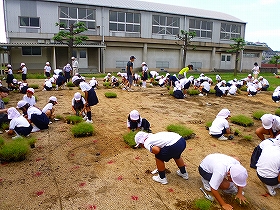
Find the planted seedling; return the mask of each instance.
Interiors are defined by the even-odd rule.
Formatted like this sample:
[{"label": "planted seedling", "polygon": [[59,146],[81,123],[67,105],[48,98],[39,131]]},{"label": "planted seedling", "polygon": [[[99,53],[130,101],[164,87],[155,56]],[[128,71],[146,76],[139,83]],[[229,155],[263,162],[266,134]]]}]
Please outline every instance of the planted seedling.
[{"label": "planted seedling", "polygon": [[8,103],[10,99],[11,98],[6,97],[4,98],[2,98],[2,101],[5,103],[3,104],[8,104]]},{"label": "planted seedling", "polygon": [[2,123],[1,127],[3,131],[4,130],[8,130],[9,128],[9,123]]},{"label": "planted seedling", "polygon": [[79,123],[73,126],[71,130],[75,138],[76,137],[81,137],[92,136],[94,131],[94,128],[92,124],[84,122],[80,123]]},{"label": "planted seedling", "polygon": [[69,123],[74,124],[75,124],[79,123],[83,121],[83,118],[79,116],[73,115],[69,115],[71,116],[66,116],[65,120],[66,119],[67,124],[71,124]]},{"label": "planted seedling", "polygon": [[247,93],[247,87],[245,86],[241,86],[240,90],[242,91],[246,91]]},{"label": "planted seedling", "polygon": [[21,161],[25,159],[30,150],[30,148],[28,142],[23,138],[18,138],[11,141],[5,142],[2,146],[0,150],[0,159],[6,161]]},{"label": "planted seedling", "polygon": [[103,85],[105,88],[112,88],[112,87],[110,82],[104,82]]},{"label": "planted seedling", "polygon": [[39,85],[37,84],[32,84],[28,85],[30,87],[28,88],[38,89],[39,87]]},{"label": "planted seedling", "polygon": [[236,136],[238,136],[240,133],[241,132],[237,129],[235,129],[234,134]]},{"label": "planted seedling", "polygon": [[209,94],[215,94],[216,92],[216,90],[214,89],[210,89]]},{"label": "planted seedling", "polygon": [[247,135],[243,136],[244,140],[249,141],[253,140],[252,139],[252,136],[250,135]]},{"label": "planted seedling", "polygon": [[209,210],[211,208],[212,204],[213,203],[209,200],[205,198],[201,198],[203,199],[199,199],[195,200],[195,207],[199,209],[200,210]]},{"label": "planted seedling", "polygon": [[105,97],[110,98],[116,98],[117,96],[117,94],[113,92],[105,92]]},{"label": "planted seedling", "polygon": [[187,92],[188,95],[198,95],[200,93],[199,90],[195,89],[188,89]]},{"label": "planted seedling", "polygon": [[275,115],[280,116],[280,108],[277,108],[275,111]]},{"label": "planted seedling", "polygon": [[232,123],[240,125],[245,127],[252,126],[254,123],[252,119],[251,118],[244,115],[235,115],[237,116],[232,116],[230,119]]},{"label": "planted seedling", "polygon": [[172,95],[173,97],[173,93],[174,91],[173,90],[169,90],[169,95]]},{"label": "planted seedling", "polygon": [[68,87],[75,87],[75,85],[71,82],[67,82],[66,85]]},{"label": "planted seedling", "polygon": [[132,131],[129,132],[123,135],[124,142],[130,146],[132,148],[134,148],[136,146],[135,139],[136,132]]},{"label": "planted seedling", "polygon": [[209,129],[211,126],[213,121],[210,121],[206,122],[206,126],[205,124],[206,130],[210,130]]},{"label": "planted seedling", "polygon": [[268,114],[264,111],[262,110],[258,110],[252,113],[254,114],[252,115],[254,119],[260,120],[260,119],[264,114]]},{"label": "planted seedling", "polygon": [[180,135],[186,139],[186,140],[194,137],[195,135],[193,131],[194,130],[192,130],[188,128],[183,125],[173,124],[169,124],[171,125],[168,125],[166,129],[168,130],[166,131],[178,133]]}]

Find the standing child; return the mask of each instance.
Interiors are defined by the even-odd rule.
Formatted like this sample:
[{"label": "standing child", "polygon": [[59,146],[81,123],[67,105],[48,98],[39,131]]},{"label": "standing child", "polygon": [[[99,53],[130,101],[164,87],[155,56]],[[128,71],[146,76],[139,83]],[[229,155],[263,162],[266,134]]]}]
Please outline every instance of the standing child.
[{"label": "standing child", "polygon": [[149,132],[153,132],[150,129],[150,125],[149,121],[144,118],[141,118],[139,112],[137,110],[133,110],[129,113],[127,121],[127,125],[128,129],[133,131],[138,129],[143,130]]},{"label": "standing child", "polygon": [[7,77],[6,81],[8,85],[8,87],[11,91],[12,90],[13,84],[13,79],[14,79],[12,67],[9,63],[7,66]]},{"label": "standing child", "polygon": [[222,109],[217,115],[213,122],[212,123],[211,127],[209,129],[209,134],[213,137],[218,139],[219,140],[228,140],[228,138],[223,135],[226,134],[230,134],[231,131],[230,128],[228,120],[230,116],[230,111],[227,109]]},{"label": "standing child", "polygon": [[142,79],[141,77],[142,81],[142,87],[145,88],[146,88],[146,82],[148,78],[148,67],[146,63],[144,62],[142,62]]},{"label": "standing child", "polygon": [[53,120],[55,116],[54,113],[55,109],[54,107],[58,102],[57,103],[57,98],[55,96],[51,96],[49,99],[48,105],[47,103],[46,105],[42,110],[43,114],[44,112],[50,120]]},{"label": "standing child", "polygon": [[64,70],[64,75],[67,83],[68,82],[70,81],[72,68],[70,64],[68,62],[68,65],[67,63],[65,67],[64,65],[63,72]]},{"label": "standing child", "polygon": [[25,83],[27,83],[27,68],[25,64],[26,63],[21,63],[20,70],[19,68],[19,73],[22,73],[22,81]]},{"label": "standing child", "polygon": [[45,75],[49,80],[51,72],[51,67],[49,62],[46,62],[46,64],[44,68],[44,73]]},{"label": "standing child", "polygon": [[35,106],[36,102],[36,99],[34,95],[35,90],[32,88],[28,88],[26,92],[26,95],[24,95],[22,100],[27,102],[30,106]]},{"label": "standing child", "polygon": [[73,99],[72,100],[72,110],[76,115],[77,116],[83,116],[84,118],[85,121],[87,118],[85,111],[86,109],[86,102],[84,98],[84,96],[83,98],[79,92],[76,92],[74,95]]},{"label": "standing child", "polygon": [[257,62],[256,63],[255,61],[254,66],[252,70],[254,77],[254,79],[257,79],[258,77],[259,72],[260,74],[260,69]]}]

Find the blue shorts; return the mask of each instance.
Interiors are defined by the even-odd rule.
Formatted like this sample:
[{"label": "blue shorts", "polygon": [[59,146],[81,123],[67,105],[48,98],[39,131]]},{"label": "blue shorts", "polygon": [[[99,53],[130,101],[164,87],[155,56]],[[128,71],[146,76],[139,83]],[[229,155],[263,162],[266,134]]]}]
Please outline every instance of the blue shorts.
[{"label": "blue shorts", "polygon": [[184,138],[182,136],[175,144],[168,146],[162,147],[159,153],[155,155],[156,158],[165,162],[167,162],[171,159],[178,159],[180,158],[183,151],[185,150],[186,146],[186,142]]},{"label": "blue shorts", "polygon": [[257,173],[258,178],[265,184],[270,186],[274,186],[280,183],[278,181],[278,176],[274,178],[265,178],[261,176]]},{"label": "blue shorts", "polygon": [[203,170],[203,169],[200,165],[198,168],[199,173],[205,180],[210,181],[212,177],[213,174],[211,173],[209,173]]}]

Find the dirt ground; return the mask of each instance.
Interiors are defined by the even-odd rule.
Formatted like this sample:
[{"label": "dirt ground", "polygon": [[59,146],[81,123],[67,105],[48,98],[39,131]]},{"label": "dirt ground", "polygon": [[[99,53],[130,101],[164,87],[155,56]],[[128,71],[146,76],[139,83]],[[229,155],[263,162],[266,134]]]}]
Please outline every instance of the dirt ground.
[{"label": "dirt ground", "polygon": [[[239,135],[230,141],[219,141],[210,137],[205,127],[205,123],[214,119],[217,113],[223,108],[231,109],[231,115],[243,114],[249,116],[256,110],[263,110],[273,114],[278,105],[271,100],[271,93],[263,92],[254,97],[247,97],[245,91],[238,95],[220,98],[210,95],[206,97],[192,96],[179,100],[169,95],[166,88],[154,87],[143,89],[136,87],[134,92],[129,92],[119,89],[104,89],[101,81],[100,88],[96,90],[100,103],[92,108],[93,122],[95,130],[94,136],[83,138],[74,138],[71,132],[71,125],[61,121],[53,122],[48,130],[32,134],[37,138],[36,146],[24,161],[8,163],[0,162],[0,209],[6,210],[13,209],[45,209],[71,209],[75,210],[80,209],[123,209],[176,210],[193,209],[193,201],[204,196],[199,189],[202,185],[197,168],[203,158],[208,154],[217,152],[239,157],[243,165],[247,168],[249,176],[247,186],[244,190],[245,195],[250,202],[248,206],[241,206],[230,196],[222,196],[227,200],[231,202],[235,209],[253,209],[268,210],[279,209],[280,189],[275,197],[267,195],[266,188],[257,177],[255,170],[249,167],[250,156],[253,149],[260,141],[254,133],[255,129],[261,125],[260,121],[254,120],[254,126],[245,128],[231,123],[232,130],[239,129],[242,135],[253,135],[252,141],[243,140]],[[182,124],[194,130],[196,137],[187,141],[187,147],[182,156],[185,161],[189,175],[189,180],[184,180],[176,175],[176,164],[172,160],[165,165],[172,172],[167,174],[168,184],[162,185],[153,181],[152,176],[148,171],[155,170],[154,156],[145,149],[131,149],[123,141],[123,134],[127,132],[126,121],[128,113],[133,109],[137,109],[143,117],[149,119],[153,133],[165,131],[167,126],[172,123]],[[48,102],[48,98],[52,95],[56,96],[59,102],[56,106],[56,113],[63,116],[71,114],[71,99],[78,88],[46,92],[39,88],[35,93],[38,99],[37,106],[41,108]],[[10,101],[6,107],[16,106],[17,101],[22,98],[22,94],[16,93],[9,94]],[[117,98],[110,99],[105,97],[104,93],[109,91],[117,92]],[[41,84],[44,80],[29,80],[30,84]],[[219,205],[215,202],[212,209],[220,209]],[[5,132],[2,137],[7,138]]]}]

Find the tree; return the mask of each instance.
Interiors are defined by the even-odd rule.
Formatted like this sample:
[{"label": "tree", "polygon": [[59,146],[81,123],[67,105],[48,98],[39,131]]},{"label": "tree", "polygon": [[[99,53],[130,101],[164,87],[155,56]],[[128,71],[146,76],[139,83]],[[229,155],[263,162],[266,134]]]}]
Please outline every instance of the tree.
[{"label": "tree", "polygon": [[196,32],[192,31],[191,32],[183,30],[182,31],[181,29],[180,34],[177,35],[177,38],[181,41],[183,42],[181,44],[177,42],[178,45],[182,45],[181,46],[183,50],[183,60],[182,67],[183,69],[186,65],[186,59],[188,47],[190,44],[192,39],[196,36]]},{"label": "tree", "polygon": [[275,64],[276,68],[277,67],[277,63],[278,64],[280,60],[280,56],[278,55],[274,55],[269,62],[271,64]]},{"label": "tree", "polygon": [[240,60],[239,57],[241,51],[244,50],[244,47],[246,44],[245,40],[243,38],[237,37],[239,38],[230,38],[235,42],[234,44],[230,44],[231,50],[227,50],[227,52],[234,53],[236,54],[235,62],[234,75],[235,76],[237,75],[238,61]]},{"label": "tree", "polygon": [[79,35],[84,32],[88,30],[83,22],[78,22],[70,25],[69,28],[63,23],[55,23],[57,24],[55,25],[60,27],[60,31],[53,37],[53,40],[63,44],[67,44],[69,48],[68,53],[68,57],[71,61],[71,57],[73,56],[73,48],[77,46],[78,44],[82,44],[83,42],[84,41],[88,39],[88,37],[84,35]]}]

